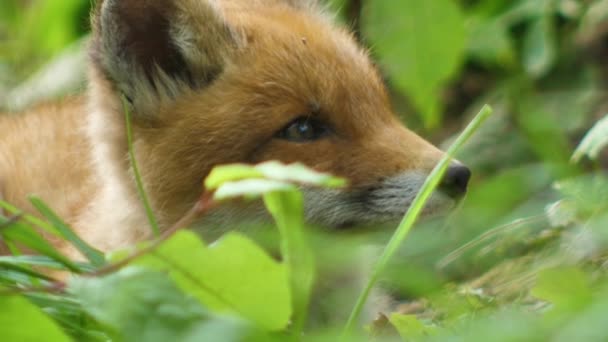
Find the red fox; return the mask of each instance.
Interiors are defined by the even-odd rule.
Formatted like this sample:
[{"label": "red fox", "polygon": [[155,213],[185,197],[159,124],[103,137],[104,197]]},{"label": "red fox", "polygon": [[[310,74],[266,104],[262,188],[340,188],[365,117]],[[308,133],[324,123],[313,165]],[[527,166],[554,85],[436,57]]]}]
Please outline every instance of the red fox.
[{"label": "red fox", "polygon": [[[88,93],[82,97],[70,99],[58,104],[40,106],[20,116],[0,116],[0,196],[19,207],[29,209],[26,197],[34,192],[51,205],[88,242],[106,252],[147,238],[151,232],[136,190],[129,158],[121,96],[127,98],[133,117],[134,147],[144,186],[162,228],[166,229],[183,215],[201,195],[201,182],[215,165],[229,163],[256,163],[264,161],[301,162],[312,168],[346,178],[350,184],[342,190],[305,189],[305,217],[312,223],[338,228],[395,220],[402,216],[428,174],[444,153],[406,128],[393,113],[383,82],[367,53],[356,42],[352,34],[332,23],[332,18],[315,1],[281,0],[102,0],[93,11]],[[469,169],[455,161],[425,210],[432,212],[450,207],[465,193],[470,175]],[[221,207],[205,220],[224,221],[262,217],[263,206],[236,204]]]}]

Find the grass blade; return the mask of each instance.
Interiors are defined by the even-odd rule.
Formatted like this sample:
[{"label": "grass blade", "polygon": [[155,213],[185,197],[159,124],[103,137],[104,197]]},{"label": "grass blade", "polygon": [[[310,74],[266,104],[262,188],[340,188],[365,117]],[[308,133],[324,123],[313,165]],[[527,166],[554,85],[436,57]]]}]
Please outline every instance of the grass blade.
[{"label": "grass blade", "polygon": [[59,232],[62,236],[74,246],[95,266],[103,266],[105,262],[104,254],[98,250],[89,245],[83,240],[53,211],[39,198],[32,195],[29,199],[32,204],[53,226],[55,230]]},{"label": "grass blade", "polygon": [[427,201],[439,183],[454,155],[487,118],[492,113],[492,109],[486,104],[448,150],[445,155],[435,167],[425,181],[392,237],[386,246],[382,254],[377,262],[367,283],[364,289],[360,295],[343,330],[342,341],[349,335],[362,310],[371,290],[388,263],[399,247],[404,241]]},{"label": "grass blade", "polygon": [[[14,265],[26,267],[45,268],[61,270],[65,269],[64,265],[51,258],[47,256],[41,255],[4,255],[0,257],[0,264],[5,263],[10,263]],[[90,264],[86,264],[77,262],[75,264],[81,269],[88,271],[94,271]]]},{"label": "grass blade", "polygon": [[4,210],[8,213],[12,215],[16,215],[20,216],[20,219],[34,226],[38,227],[42,229],[46,232],[55,236],[60,237],[60,233],[53,228],[50,224],[32,215],[23,213],[23,211],[15,207],[7,202],[0,200],[0,209]]},{"label": "grass blade", "polygon": [[160,230],[149,201],[144,189],[143,184],[134,153],[131,122],[131,113],[129,109],[129,105],[124,95],[121,98],[123,106],[123,110],[125,115],[126,128],[128,147],[128,151],[130,162],[132,167],[138,193],[143,203],[148,220],[153,233],[157,238],[160,234]]},{"label": "grass blade", "polygon": [[34,229],[19,222],[16,222],[0,231],[1,234],[4,239],[12,242],[16,242],[32,250],[42,254],[60,263],[73,272],[78,273],[82,273],[83,270],[76,264],[60,253],[46,240],[37,233]]},{"label": "grass blade", "polygon": [[0,280],[3,279],[3,272],[11,271],[23,274],[31,277],[48,281],[54,281],[54,279],[48,276],[41,273],[37,272],[26,266],[22,266],[22,265],[5,262],[0,261]]}]

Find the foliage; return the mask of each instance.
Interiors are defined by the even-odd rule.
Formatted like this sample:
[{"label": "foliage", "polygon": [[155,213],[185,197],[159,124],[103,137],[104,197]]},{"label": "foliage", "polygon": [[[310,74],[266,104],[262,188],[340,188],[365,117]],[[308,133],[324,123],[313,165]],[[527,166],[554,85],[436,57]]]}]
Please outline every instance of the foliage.
[{"label": "foliage", "polygon": [[[166,235],[149,246],[141,247],[130,253],[119,253],[109,264],[100,259],[100,253],[87,245],[39,199],[32,197],[32,203],[67,242],[71,243],[89,258],[88,271],[72,262],[35,234],[35,228],[21,223],[19,218],[12,220],[2,218],[2,238],[13,247],[14,258],[5,259],[6,269],[0,276],[9,284],[7,296],[18,295],[20,281],[14,276],[31,277],[31,284],[40,283],[47,287],[33,287],[25,291],[38,294],[53,289],[77,303],[83,314],[92,319],[101,330],[96,333],[118,340],[164,340],[168,338],[190,340],[213,337],[216,329],[226,329],[223,322],[210,324],[207,309],[215,315],[230,314],[244,320],[252,327],[244,332],[245,336],[261,331],[286,330],[292,317],[291,336],[300,336],[304,327],[314,276],[314,257],[305,237],[302,198],[296,184],[312,186],[342,186],[344,182],[328,175],[318,173],[298,164],[284,166],[277,162],[267,162],[256,166],[232,165],[216,167],[204,182],[214,201],[224,201],[231,198],[262,196],[267,207],[275,219],[281,238],[282,263],[274,261],[249,239],[236,233],[229,233],[211,246],[205,246],[194,233],[168,231],[174,236]],[[454,153],[491,112],[485,108],[464,135],[445,156],[432,174],[404,220],[404,224],[395,234],[397,243],[403,240],[445,171]],[[72,279],[68,284],[22,267],[18,259],[16,244],[36,250],[46,257],[64,263],[65,270],[83,274]],[[387,263],[378,264],[345,329],[349,333],[378,274]],[[397,245],[393,242],[387,249],[384,259],[388,260],[395,252]],[[194,206],[203,214],[205,206],[198,203]],[[24,233],[37,238],[24,239],[19,237]],[[201,198],[202,203],[209,198],[207,191]],[[125,109],[125,117],[130,121],[129,110]],[[10,205],[4,203],[4,207],[14,210]],[[127,135],[132,134],[127,124]]]},{"label": "foliage", "polygon": [[438,97],[440,88],[457,70],[461,64],[464,53],[466,34],[465,36],[464,18],[457,4],[450,0],[421,1],[413,0],[403,1],[370,1],[365,8],[363,31],[373,44],[373,50],[385,66],[397,88],[410,95],[415,106],[420,112],[427,126],[436,127],[440,121],[440,111]]},{"label": "foliage", "polygon": [[[450,138],[484,103],[490,103],[496,112],[456,156],[474,169],[473,183],[462,207],[446,219],[430,219],[418,224],[376,280],[401,303],[363,329],[355,320],[352,339],[394,340],[469,341],[607,340],[608,331],[604,321],[608,311],[608,284],[605,267],[608,256],[608,198],[605,77],[608,0],[431,0],[423,1],[331,0],[330,6],[370,49],[390,87],[396,110],[410,127],[440,142]],[[82,241],[40,199],[31,199],[43,219],[22,213],[5,202],[0,204],[7,216],[0,217],[0,232],[14,254],[0,257],[0,337],[9,340],[234,340],[337,340],[347,319],[339,314],[343,307],[351,308],[357,297],[320,295],[331,310],[322,316],[311,299],[319,296],[312,287],[326,269],[336,272],[350,257],[353,234],[304,229],[298,185],[341,186],[343,181],[293,165],[264,164],[257,166],[234,165],[216,169],[205,185],[214,191],[213,203],[244,197],[251,201],[261,196],[276,223],[278,236],[232,233],[209,245],[185,230],[126,250],[104,255]],[[0,103],[4,94],[18,95],[23,86],[37,82],[26,78],[50,59],[73,53],[72,43],[85,36],[90,2],[40,0],[36,1],[0,0]],[[67,241],[87,258],[83,262],[69,259],[40,237],[40,233]],[[393,231],[377,230],[366,233],[364,241],[385,245]],[[73,273],[68,284],[49,271]],[[24,246],[39,255],[24,255]],[[210,199],[200,198],[201,211]],[[333,287],[346,291],[345,282]],[[84,74],[77,66],[69,72]],[[279,262],[269,254],[282,256]]]}]

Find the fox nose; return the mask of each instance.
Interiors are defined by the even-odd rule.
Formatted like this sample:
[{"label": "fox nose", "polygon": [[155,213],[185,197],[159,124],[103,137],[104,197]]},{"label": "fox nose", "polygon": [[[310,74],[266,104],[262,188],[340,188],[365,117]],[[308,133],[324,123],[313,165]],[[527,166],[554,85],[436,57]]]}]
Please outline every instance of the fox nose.
[{"label": "fox nose", "polygon": [[466,192],[468,183],[471,176],[471,172],[469,168],[459,163],[454,163],[449,166],[443,177],[439,186],[439,189],[450,197],[454,199],[458,199],[462,197]]}]

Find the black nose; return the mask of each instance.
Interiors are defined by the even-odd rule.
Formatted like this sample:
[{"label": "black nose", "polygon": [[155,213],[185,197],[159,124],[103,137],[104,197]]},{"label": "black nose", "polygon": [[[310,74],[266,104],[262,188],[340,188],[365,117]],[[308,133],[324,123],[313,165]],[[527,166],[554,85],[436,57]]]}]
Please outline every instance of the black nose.
[{"label": "black nose", "polygon": [[439,186],[439,189],[453,199],[457,199],[461,197],[466,193],[467,187],[471,174],[471,172],[469,168],[459,163],[454,163],[449,166]]}]

